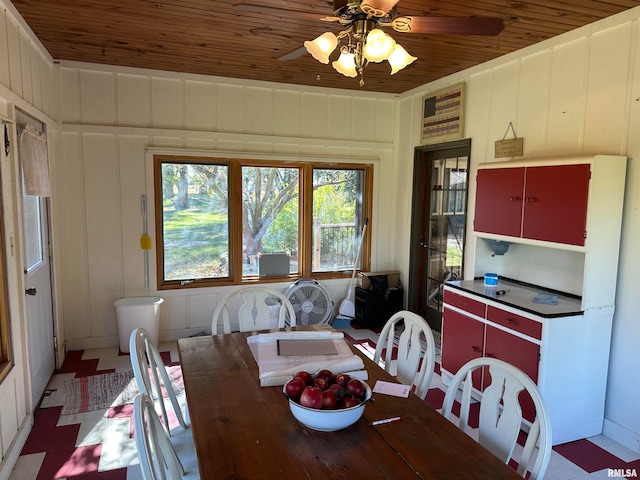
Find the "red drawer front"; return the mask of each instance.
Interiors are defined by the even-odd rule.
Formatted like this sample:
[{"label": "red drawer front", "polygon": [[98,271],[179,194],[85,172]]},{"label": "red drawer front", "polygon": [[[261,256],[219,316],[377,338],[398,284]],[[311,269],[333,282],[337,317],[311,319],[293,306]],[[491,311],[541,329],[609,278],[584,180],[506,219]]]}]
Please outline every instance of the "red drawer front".
[{"label": "red drawer front", "polygon": [[510,329],[540,340],[541,340],[542,324],[531,319],[520,316],[492,306],[488,306],[487,313],[487,320],[506,327]]},{"label": "red drawer front", "polygon": [[444,295],[444,303],[449,305],[454,306],[474,315],[484,318],[485,316],[485,310],[486,304],[472,299],[468,297],[457,294],[448,290],[445,290]]}]

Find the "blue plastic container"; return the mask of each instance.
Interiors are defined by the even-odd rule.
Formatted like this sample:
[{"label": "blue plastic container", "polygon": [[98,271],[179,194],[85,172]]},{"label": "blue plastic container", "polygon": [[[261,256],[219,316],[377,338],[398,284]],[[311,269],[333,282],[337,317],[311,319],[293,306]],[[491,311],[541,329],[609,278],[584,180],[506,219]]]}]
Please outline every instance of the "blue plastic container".
[{"label": "blue plastic container", "polygon": [[484,285],[488,287],[496,287],[498,284],[498,274],[492,273],[486,273],[484,276]]}]

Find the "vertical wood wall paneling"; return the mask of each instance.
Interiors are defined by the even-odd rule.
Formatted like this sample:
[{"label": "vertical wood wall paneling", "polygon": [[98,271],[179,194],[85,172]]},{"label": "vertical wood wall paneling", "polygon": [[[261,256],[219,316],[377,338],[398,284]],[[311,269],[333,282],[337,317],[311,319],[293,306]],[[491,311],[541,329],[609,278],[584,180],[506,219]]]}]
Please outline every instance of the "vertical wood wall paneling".
[{"label": "vertical wood wall paneling", "polygon": [[603,154],[620,154],[625,152],[621,149],[626,143],[627,126],[628,118],[628,87],[631,31],[631,24],[626,24],[594,34],[591,38],[591,43],[588,82],[588,94],[586,108],[584,148],[584,153]]},{"label": "vertical wood wall paneling", "polygon": [[63,133],[64,156],[58,164],[58,173],[62,179],[61,188],[58,188],[61,224],[66,227],[61,233],[61,237],[62,279],[63,305],[65,328],[70,343],[69,348],[74,349],[73,340],[91,337],[91,315],[90,300],[91,286],[89,282],[89,264],[87,244],[87,206],[85,193],[84,162],[82,147],[82,135],[74,133]]},{"label": "vertical wood wall paneling", "polygon": [[32,98],[31,102],[33,106],[42,111],[42,90],[41,73],[40,71],[43,66],[42,57],[40,53],[31,45],[29,58],[31,74],[28,81],[31,83],[32,91]]},{"label": "vertical wood wall paneling", "polygon": [[553,53],[549,105],[549,118],[546,151],[548,156],[576,155],[582,153],[584,132],[585,104],[587,92],[587,80],[586,69],[588,65],[588,39],[584,37],[554,48]]},{"label": "vertical wood wall paneling", "polygon": [[[273,106],[272,89],[249,86],[245,87],[246,99],[244,103],[244,115],[245,133],[255,135],[271,135],[273,122]],[[260,151],[260,149],[255,149],[255,151]]]},{"label": "vertical wood wall paneling", "polygon": [[[140,247],[140,237],[143,232],[143,219],[141,207],[141,195],[146,194],[145,161],[145,150],[149,140],[147,136],[121,135],[117,138],[118,143],[119,165],[119,182],[121,212],[123,265],[126,266],[123,270],[124,297],[145,296],[151,294],[144,286],[144,252]],[[149,252],[149,258],[154,257],[155,245]],[[153,201],[152,197],[147,199],[148,203]],[[149,221],[153,225],[153,218]],[[153,279],[150,278],[150,286]]]},{"label": "vertical wood wall paneling", "polygon": [[31,51],[29,38],[23,30],[19,30],[20,56],[20,62],[22,85],[22,97],[27,103],[32,104],[33,100],[33,86],[31,82],[32,73],[31,70]]},{"label": "vertical wood wall paneling", "polygon": [[[546,144],[546,137],[548,129],[548,111],[552,56],[550,48],[538,53],[524,58],[520,61],[521,79],[516,132],[519,137],[523,137],[526,144],[524,148],[524,157],[544,156],[544,152],[533,148],[529,150],[528,145],[541,147]],[[511,131],[507,138],[512,138]]]},{"label": "vertical wood wall paneling", "polygon": [[115,309],[112,305],[113,301],[123,296],[124,292],[122,280],[124,276],[123,249],[122,239],[121,192],[117,142],[115,136],[110,134],[83,134],[83,146],[86,201],[87,247],[88,256],[91,311],[91,336],[95,338],[116,335]]},{"label": "vertical wood wall paneling", "polygon": [[327,112],[327,96],[315,93],[302,92],[301,110],[300,135],[305,138],[327,138],[327,126],[331,119]]},{"label": "vertical wood wall paneling", "polygon": [[215,88],[212,83],[187,80],[185,82],[185,100],[186,126],[187,130],[191,130],[212,132],[215,128]]},{"label": "vertical wood wall paneling", "polygon": [[18,26],[8,18],[7,24],[7,38],[10,80],[10,89],[19,96],[22,97],[22,73],[21,66],[20,43],[20,34]]},{"label": "vertical wood wall paneling", "polygon": [[[521,76],[520,73],[520,60],[516,60],[505,64],[495,68],[492,73],[492,86],[490,112],[491,112],[490,125],[487,142],[487,158],[494,158],[495,154],[495,141],[502,140],[509,126],[509,122],[513,123],[514,129],[518,132],[519,127],[517,123]],[[512,138],[512,131],[507,132],[507,138]]]},{"label": "vertical wood wall paneling", "polygon": [[353,104],[354,100],[352,97],[344,95],[329,95],[327,102],[328,107],[327,130],[327,137],[332,139],[345,140],[353,139],[353,121],[352,117],[353,113]]},{"label": "vertical wood wall paneling", "polygon": [[115,125],[116,116],[115,112],[116,104],[115,97],[116,93],[115,88],[115,77],[113,73],[107,72],[92,71],[80,70],[80,104],[81,108],[80,113],[82,123],[86,125]]},{"label": "vertical wood wall paneling", "polygon": [[8,36],[8,26],[7,24],[10,20],[5,11],[4,8],[0,8],[0,84],[10,89],[11,82],[10,73],[9,48],[7,40]]},{"label": "vertical wood wall paneling", "polygon": [[372,98],[367,98],[357,97],[353,99],[352,135],[352,139],[358,141],[375,141],[376,127],[376,99]]},{"label": "vertical wood wall paneling", "polygon": [[375,107],[375,123],[374,138],[379,141],[388,142],[393,142],[395,133],[394,128],[396,112],[396,101],[391,99],[377,99]]},{"label": "vertical wood wall paneling", "polygon": [[274,90],[273,95],[273,135],[280,137],[297,137],[300,135],[301,121],[301,93],[298,91]]},{"label": "vertical wood wall paneling", "polygon": [[142,127],[151,127],[151,83],[148,76],[138,75],[132,75],[120,73],[116,75],[116,91],[117,99],[116,103],[117,111],[117,125],[121,126]]},{"label": "vertical wood wall paneling", "polygon": [[74,69],[60,69],[61,87],[61,101],[62,107],[61,111],[62,121],[65,124],[76,124],[80,123],[80,92],[79,71]]},{"label": "vertical wood wall paneling", "polygon": [[[216,118],[217,131],[228,133],[245,133],[244,116],[244,87],[240,85],[221,84],[216,87]],[[233,147],[233,144],[229,146]]]},{"label": "vertical wood wall paneling", "polygon": [[163,78],[153,77],[151,81],[152,95],[151,94],[152,117],[152,126],[155,128],[184,129],[185,123],[184,82],[179,79]]}]

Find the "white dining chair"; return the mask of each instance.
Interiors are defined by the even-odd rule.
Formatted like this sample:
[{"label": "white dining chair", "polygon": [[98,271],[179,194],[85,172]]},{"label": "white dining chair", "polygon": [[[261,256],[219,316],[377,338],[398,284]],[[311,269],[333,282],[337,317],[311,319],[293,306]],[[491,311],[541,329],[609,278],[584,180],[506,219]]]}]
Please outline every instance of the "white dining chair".
[{"label": "white dining chair", "polygon": [[[374,363],[381,364],[382,351],[386,349],[384,368],[387,372],[394,374],[401,383],[415,386],[415,394],[424,399],[428,391],[434,371],[436,350],[434,338],[431,329],[425,320],[415,313],[404,310],[396,313],[386,322],[380,334],[374,355]],[[391,355],[395,346],[397,350],[397,362],[392,363]],[[396,365],[395,373],[392,367],[393,363]]]},{"label": "white dining chair", "polygon": [[[296,325],[296,316],[294,308],[288,298],[282,293],[272,288],[256,286],[250,286],[235,291],[225,296],[216,307],[212,317],[212,335],[218,334],[220,321],[222,320],[223,333],[231,333],[231,325],[230,304],[240,303],[237,317],[240,331],[262,330],[272,328],[285,328],[287,320],[291,327]],[[270,320],[274,317],[271,310],[276,310],[277,323]]]},{"label": "white dining chair", "polygon": [[[475,370],[487,367],[492,383],[484,388],[480,400],[478,442],[504,462],[508,464],[511,459],[518,463],[517,473],[523,477],[530,471],[530,480],[541,480],[547,468],[551,453],[552,440],[551,426],[543,399],[535,383],[519,369],[503,361],[493,358],[479,358],[466,362],[454,376],[447,390],[441,412],[446,418],[455,422],[452,415],[453,404],[459,389],[463,383],[460,414],[457,424],[460,429],[468,433],[469,412],[472,401],[472,375]],[[519,434],[526,429],[517,395],[524,390],[528,392],[535,405],[535,418],[529,429],[527,437],[521,451],[516,446]]]},{"label": "white dining chair", "polygon": [[[141,393],[134,398],[133,412],[134,432],[136,446],[143,480],[164,480],[168,478],[175,480],[199,479],[200,477],[197,465],[197,458],[192,438],[183,437],[177,446],[172,443],[168,433],[164,429],[155,409],[154,403],[148,395]],[[185,453],[188,463],[184,464],[176,451],[178,449]]]},{"label": "white dining chair", "polygon": [[[184,428],[188,428],[170,378],[161,356],[156,346],[144,328],[137,328],[132,331],[130,338],[130,357],[134,374],[139,391],[147,395],[159,405],[167,433],[170,433],[169,419],[167,414],[163,392],[163,387],[167,394],[179,424]],[[188,415],[188,411],[184,412]]]}]

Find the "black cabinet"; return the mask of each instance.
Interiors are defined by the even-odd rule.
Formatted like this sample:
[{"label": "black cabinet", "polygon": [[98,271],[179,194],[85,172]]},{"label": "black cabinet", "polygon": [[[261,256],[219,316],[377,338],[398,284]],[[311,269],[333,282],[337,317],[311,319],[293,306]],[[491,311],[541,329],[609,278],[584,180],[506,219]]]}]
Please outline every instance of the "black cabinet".
[{"label": "black cabinet", "polygon": [[371,328],[381,328],[393,314],[403,309],[403,289],[389,289],[386,294],[377,293],[371,290],[367,290],[355,287],[355,322],[362,327]]}]

